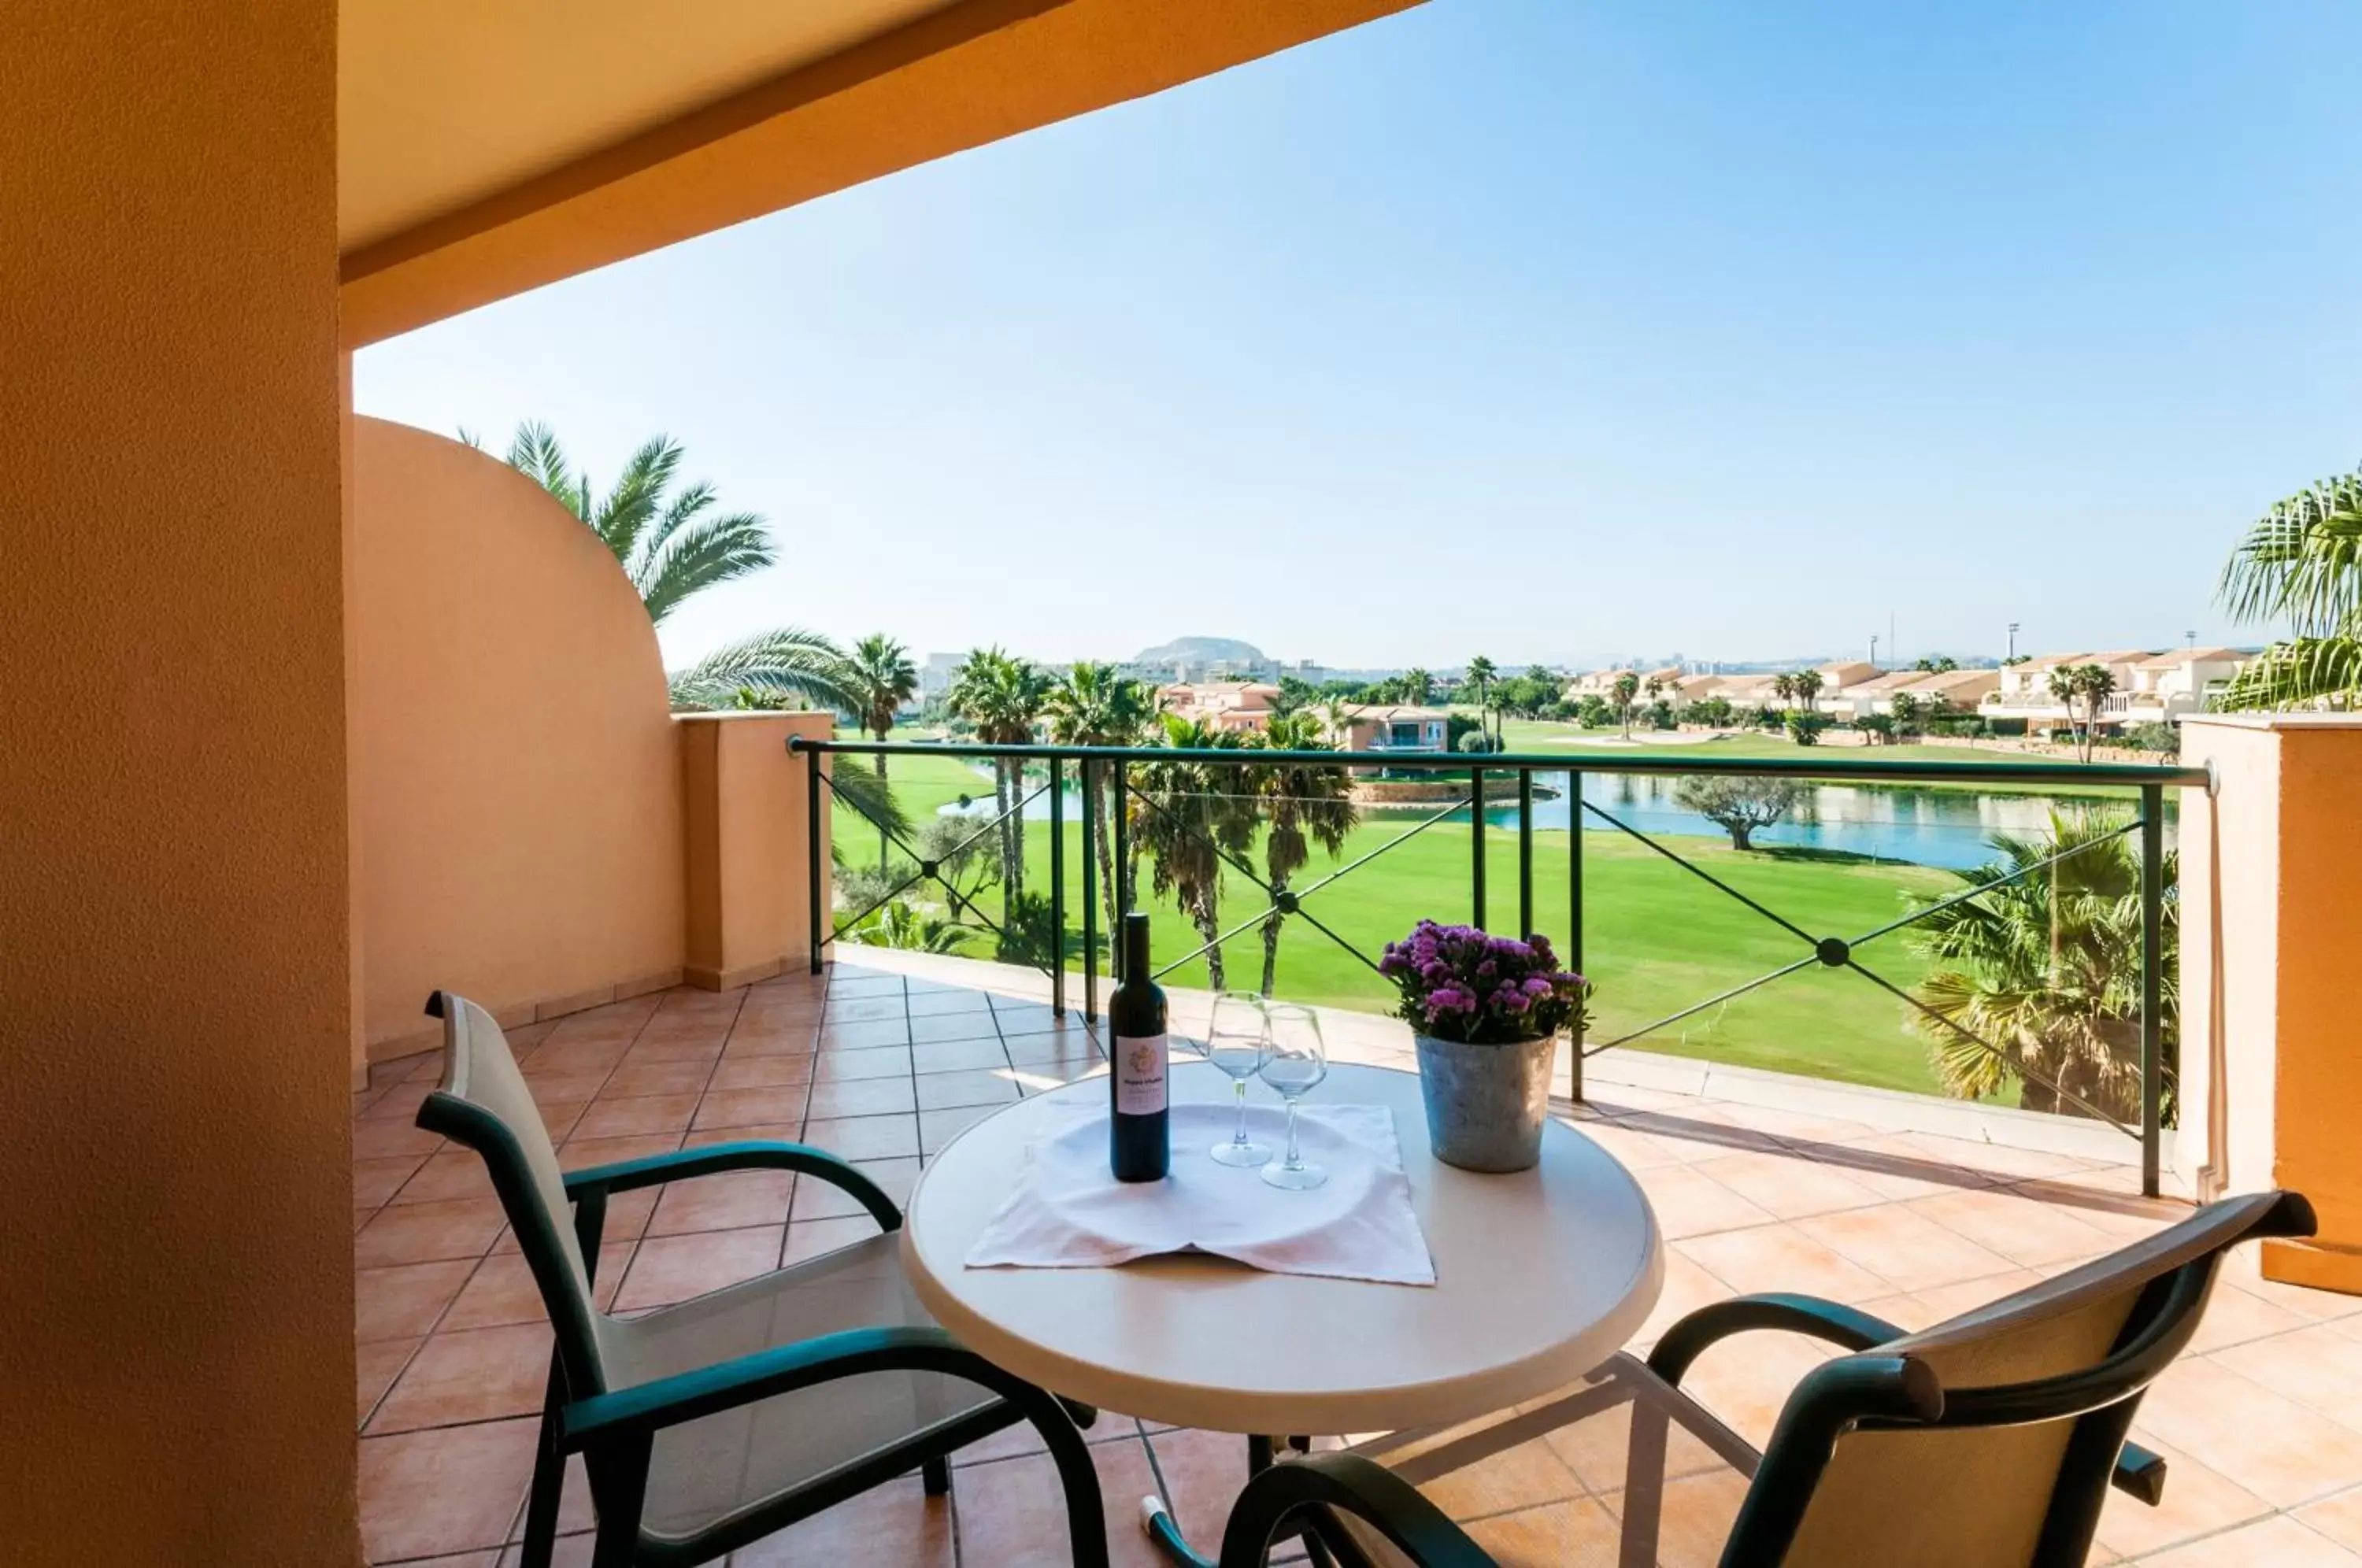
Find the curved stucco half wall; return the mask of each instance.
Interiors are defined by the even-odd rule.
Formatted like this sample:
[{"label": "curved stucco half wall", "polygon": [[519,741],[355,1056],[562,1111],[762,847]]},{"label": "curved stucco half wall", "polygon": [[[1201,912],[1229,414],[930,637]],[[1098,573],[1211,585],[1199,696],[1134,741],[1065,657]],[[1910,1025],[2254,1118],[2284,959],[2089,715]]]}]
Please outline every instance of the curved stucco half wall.
[{"label": "curved stucco half wall", "polygon": [[357,942],[369,1041],[376,1044],[420,1033],[422,1003],[434,988],[452,988],[495,1010],[547,1009],[626,983],[677,976],[684,943],[681,775],[658,643],[639,599],[601,540],[532,481],[481,451],[404,425],[359,419],[354,453],[356,664],[352,689],[361,922]]}]

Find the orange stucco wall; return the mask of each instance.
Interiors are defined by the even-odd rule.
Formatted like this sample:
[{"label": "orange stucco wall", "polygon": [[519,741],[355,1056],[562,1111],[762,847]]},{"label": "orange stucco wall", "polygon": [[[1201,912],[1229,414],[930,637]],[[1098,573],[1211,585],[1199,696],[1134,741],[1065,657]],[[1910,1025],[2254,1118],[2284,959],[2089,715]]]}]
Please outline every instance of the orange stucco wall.
[{"label": "orange stucco wall", "polygon": [[[810,762],[786,752],[789,736],[823,739],[833,733],[834,715],[821,712],[685,714],[678,720],[686,797],[688,904],[686,979],[713,990],[748,984],[810,963]],[[824,856],[831,842],[832,801],[822,786],[819,838]],[[822,921],[832,907],[830,889],[822,887]]]},{"label": "orange stucco wall", "polygon": [[373,1055],[440,1038],[422,1029],[421,1004],[434,988],[455,988],[509,1016],[565,1008],[679,977],[684,936],[681,772],[658,645],[640,602],[607,549],[556,502],[498,459],[425,431],[367,417],[357,421],[354,473],[358,650],[355,686],[362,991]]},{"label": "orange stucco wall", "polygon": [[2185,818],[2181,855],[2185,898],[2183,963],[2185,1137],[2203,1188],[2248,1191],[2274,1185],[2305,1193],[2318,1212],[2321,1231],[2311,1244],[2267,1243],[2262,1266],[2270,1276],[2362,1294],[2362,1051],[2357,1051],[2352,999],[2354,955],[2362,949],[2362,717],[2301,714],[2193,718],[2184,724],[2184,759],[2213,769],[2214,790]]},{"label": "orange stucco wall", "polygon": [[0,648],[0,1562],[348,1564],[355,1558],[348,1080],[347,896],[334,121],[337,11],[327,0],[127,7],[69,0],[12,0],[0,63],[0,434],[7,451],[7,565]]}]

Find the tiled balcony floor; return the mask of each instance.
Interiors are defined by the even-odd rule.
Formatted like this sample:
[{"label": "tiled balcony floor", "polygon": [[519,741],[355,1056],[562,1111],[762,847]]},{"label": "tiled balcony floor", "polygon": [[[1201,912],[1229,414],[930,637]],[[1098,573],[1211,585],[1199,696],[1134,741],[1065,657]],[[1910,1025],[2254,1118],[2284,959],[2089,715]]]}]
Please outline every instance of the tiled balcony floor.
[{"label": "tiled balcony floor", "polygon": [[[568,1167],[742,1137],[800,1138],[857,1161],[899,1198],[943,1143],[991,1109],[1091,1070],[1100,1060],[1090,1035],[1033,999],[1047,984],[988,966],[852,951],[827,981],[796,975],[729,994],[675,989],[509,1033]],[[1784,1287],[1829,1296],[1914,1328],[2077,1263],[2184,1212],[2178,1204],[2142,1201],[2126,1166],[1879,1128],[1862,1121],[1602,1086],[1587,1105],[1560,1109],[1637,1172],[1670,1240],[1667,1289],[1644,1339],[1692,1307],[1733,1292]],[[411,1117],[440,1068],[433,1056],[382,1065],[354,1105],[359,1485],[369,1561],[493,1567],[513,1556],[550,1342],[542,1310],[475,1156],[414,1128]],[[2148,1396],[2136,1433],[2172,1464],[2161,1509],[2111,1496],[2094,1562],[2362,1564],[2362,1301],[2263,1282],[2248,1254],[2228,1271],[2194,1349]],[[738,1565],[857,1562],[885,1568],[1016,1568],[1066,1560],[1049,1460],[1006,1433],[963,1456],[951,1498],[926,1500],[914,1478],[736,1554]],[[598,1275],[620,1311],[679,1300],[866,1232],[869,1223],[825,1187],[754,1172],[624,1198],[612,1205]],[[1244,1469],[1240,1440],[1104,1416],[1093,1433],[1117,1564],[1153,1564],[1133,1513],[1140,1494],[1162,1490],[1193,1536],[1215,1540]],[[1690,1386],[1760,1443],[1790,1386],[1824,1351],[1794,1336],[1755,1334],[1708,1353]],[[1332,1013],[1331,1045],[1340,1058],[1407,1066],[1410,1042],[1398,1023]],[[581,1532],[590,1522],[579,1485],[570,1490],[563,1529]],[[1186,1034],[1203,999],[1176,994],[1175,1030]],[[588,1562],[588,1535],[572,1534],[558,1561]]]}]

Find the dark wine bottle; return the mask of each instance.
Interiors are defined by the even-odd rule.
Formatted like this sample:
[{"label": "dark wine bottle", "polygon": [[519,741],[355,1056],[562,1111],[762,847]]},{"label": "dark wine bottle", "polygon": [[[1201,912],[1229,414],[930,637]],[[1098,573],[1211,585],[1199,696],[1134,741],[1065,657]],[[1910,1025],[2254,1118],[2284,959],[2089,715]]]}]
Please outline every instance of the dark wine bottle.
[{"label": "dark wine bottle", "polygon": [[1109,1014],[1112,1041],[1110,1164],[1117,1180],[1128,1182],[1157,1181],[1167,1176],[1170,1158],[1167,1023],[1166,999],[1151,977],[1148,915],[1131,911],[1122,918],[1122,979],[1110,997]]}]

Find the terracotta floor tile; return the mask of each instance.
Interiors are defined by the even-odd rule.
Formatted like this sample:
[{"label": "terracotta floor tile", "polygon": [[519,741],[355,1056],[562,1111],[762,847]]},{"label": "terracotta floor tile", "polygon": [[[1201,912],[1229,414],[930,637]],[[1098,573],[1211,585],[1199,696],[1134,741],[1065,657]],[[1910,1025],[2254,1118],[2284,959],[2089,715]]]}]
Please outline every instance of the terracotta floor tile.
[{"label": "terracotta floor tile", "polygon": [[1798,1221],[1795,1228],[1849,1260],[1909,1292],[2006,1272],[2012,1262],[1904,1206],[1890,1206],[1826,1214]]},{"label": "terracotta floor tile", "polygon": [[478,1265],[472,1258],[356,1270],[355,1290],[356,1340],[360,1342],[391,1339],[415,1339],[431,1331]]},{"label": "terracotta floor tile", "polygon": [[544,1322],[439,1332],[427,1340],[379,1406],[366,1430],[374,1435],[538,1413],[545,1400],[553,1336]]},{"label": "terracotta floor tile", "polygon": [[1053,1075],[1062,1081],[1082,1076],[1107,1060],[1096,1044],[1085,1039],[1069,1040],[1062,1035],[1017,1036],[1003,1042],[1010,1063],[1022,1073]]},{"label": "terracotta floor tile", "polygon": [[1990,1276],[1925,1288],[1911,1294],[1931,1314],[1929,1323],[1943,1321],[1998,1300],[2041,1282],[2044,1276],[2031,1270],[2018,1269]]},{"label": "terracotta floor tile", "polygon": [[643,1055],[643,1047],[637,1047],[618,1066],[601,1092],[609,1097],[642,1097],[702,1093],[714,1071],[713,1062],[701,1057],[684,1059]]},{"label": "terracotta floor tile", "polygon": [[900,1020],[844,1023],[823,1022],[816,1037],[821,1055],[828,1055],[870,1049],[907,1049],[911,1042],[908,1024]]},{"label": "terracotta floor tile", "polygon": [[483,1158],[473,1150],[453,1145],[427,1158],[414,1176],[389,1201],[397,1204],[448,1201],[469,1198],[492,1199],[496,1197]]},{"label": "terracotta floor tile", "polygon": [[801,1082],[756,1088],[708,1090],[697,1109],[691,1125],[698,1130],[800,1121],[805,1116],[809,1087]]},{"label": "terracotta floor tile", "polygon": [[417,1338],[365,1342],[357,1347],[356,1365],[357,1424],[364,1422],[421,1342]]},{"label": "terracotta floor tile", "polygon": [[906,1016],[904,999],[898,993],[833,999],[828,1002],[823,1018],[824,1025],[836,1026],[876,1021],[902,1021]]},{"label": "terracotta floor tile", "polygon": [[918,1119],[922,1150],[929,1158],[940,1153],[944,1146],[970,1126],[997,1112],[1001,1107],[990,1105],[977,1105],[923,1111]]},{"label": "terracotta floor tile", "polygon": [[481,1256],[491,1246],[504,1223],[498,1203],[491,1199],[469,1199],[427,1204],[389,1206],[380,1210],[355,1238],[356,1265],[369,1267]]},{"label": "terracotta floor tile", "polygon": [[922,1073],[913,1080],[920,1111],[948,1110],[969,1106],[996,1106],[1019,1100],[1022,1091],[1010,1070],[1006,1068]]},{"label": "terracotta floor tile", "polygon": [[1187,1536],[1209,1551],[1218,1547],[1233,1505],[1247,1478],[1245,1440],[1239,1435],[1191,1430],[1167,1429],[1148,1438],[1158,1474],[1162,1479],[1164,1502]]},{"label": "terracotta floor tile", "polygon": [[1841,1302],[1867,1299],[1893,1292],[1893,1286],[1790,1225],[1773,1225],[1690,1239],[1672,1244],[1738,1293],[1781,1290],[1819,1295]]},{"label": "terracotta floor tile", "polygon": [[800,1054],[735,1057],[726,1056],[713,1068],[706,1088],[708,1092],[736,1090],[807,1084],[811,1081],[814,1056]]},{"label": "terracotta floor tile", "polygon": [[1659,1553],[1662,1568],[1716,1568],[1747,1489],[1747,1482],[1727,1469],[1673,1481],[1667,1485],[1661,1506]]},{"label": "terracotta floor tile", "polygon": [[381,1159],[356,1159],[353,1163],[354,1207],[372,1209],[381,1206],[390,1200],[430,1156],[406,1155]]},{"label": "terracotta floor tile", "polygon": [[521,1070],[529,1081],[559,1075],[611,1072],[631,1047],[632,1040],[627,1034],[600,1038],[566,1040],[555,1038],[541,1047]]},{"label": "terracotta floor tile", "polygon": [[420,1106],[436,1087],[433,1082],[406,1082],[396,1084],[372,1096],[370,1105],[361,1113],[361,1119],[414,1121]]},{"label": "terracotta floor tile", "polygon": [[2362,1477],[2356,1487],[2297,1511],[2296,1517],[2310,1528],[2351,1551],[2362,1552]]},{"label": "terracotta floor tile", "polygon": [[[546,1308],[522,1253],[495,1252],[480,1264],[439,1324],[445,1331],[526,1323],[546,1323]],[[602,1309],[612,1302],[623,1272],[631,1256],[633,1243],[628,1241],[602,1245],[594,1275],[593,1301]]]},{"label": "terracotta floor tile", "polygon": [[907,1077],[913,1071],[910,1046],[891,1046],[888,1047],[822,1051],[814,1060],[813,1078],[816,1084]]},{"label": "terracotta floor tile", "polygon": [[365,1555],[373,1563],[501,1546],[517,1509],[533,1467],[538,1421],[529,1419],[363,1439],[359,1443],[359,1517]]},{"label": "terracotta floor tile", "polygon": [[2215,1351],[2211,1359],[2281,1395],[2311,1408],[2349,1428],[2362,1430],[2362,1343],[2324,1325],[2313,1325]]},{"label": "terracotta floor tile", "polygon": [[[550,1568],[591,1568],[595,1548],[595,1534],[585,1531],[569,1534],[561,1534],[553,1544]],[[512,1545],[503,1551],[498,1559],[498,1568],[524,1568],[523,1546]]]},{"label": "terracotta floor tile", "polygon": [[638,1247],[614,1301],[618,1311],[673,1304],[778,1268],[783,1242],[783,1225],[771,1225],[756,1228],[646,1239]]},{"label": "terracotta floor tile", "polygon": [[916,1103],[912,1081],[906,1077],[816,1083],[811,1087],[809,1104],[801,1110],[809,1120],[915,1112]]},{"label": "terracotta floor tile", "polygon": [[353,1124],[352,1151],[355,1159],[382,1160],[402,1157],[424,1158],[443,1146],[441,1135],[422,1130],[406,1121],[359,1120]]},{"label": "terracotta floor tile", "polygon": [[800,1119],[783,1121],[693,1130],[684,1141],[684,1147],[692,1148],[740,1143],[798,1143],[801,1141],[803,1124]]},{"label": "terracotta floor tile", "polygon": [[1910,1209],[1965,1237],[2020,1266],[2038,1266],[2085,1256],[2114,1244],[2110,1237],[2061,1207],[2030,1198],[2011,1188],[1981,1188],[1949,1192],[1912,1201]]},{"label": "terracotta floor tile", "polygon": [[650,1237],[785,1224],[795,1179],[792,1173],[779,1170],[751,1170],[723,1173],[666,1186],[646,1231]]},{"label": "terracotta floor tile", "polygon": [[1640,1180],[1666,1239],[1672,1240],[1768,1223],[1774,1216],[1704,1173],[1702,1167],[1672,1163],[1640,1174]]},{"label": "terracotta floor tile", "polygon": [[914,1070],[921,1075],[948,1074],[956,1072],[1006,1070],[1010,1065],[1010,1056],[997,1036],[974,1040],[920,1043],[911,1048]]},{"label": "terracotta floor tile", "polygon": [[1420,1488],[1429,1499],[1455,1519],[1469,1519],[1584,1496],[1584,1486],[1548,1442],[1538,1437],[1487,1456],[1484,1461],[1434,1477]]},{"label": "terracotta floor tile", "polygon": [[2212,1292],[2199,1327],[2185,1353],[2202,1354],[2276,1335],[2286,1334],[2312,1326],[2313,1320],[2219,1279]]},{"label": "terracotta floor tile", "polygon": [[[955,1471],[954,1491],[963,1562],[1009,1568],[1066,1568],[1072,1562],[1064,1494],[1047,1452],[960,1468]],[[1110,1568],[1163,1568],[1162,1561],[1136,1522],[1139,1499],[1157,1490],[1143,1441],[1136,1438],[1127,1441],[1094,1444],[1090,1451],[1098,1470]]]},{"label": "terracotta floor tile", "polygon": [[[856,1198],[822,1180],[807,1176],[799,1180],[790,1212],[791,1219],[798,1221],[866,1213]],[[886,1192],[898,1205],[904,1204],[918,1176],[920,1160],[898,1158],[852,1162]]]},{"label": "terracotta floor tile", "polygon": [[1697,1309],[1726,1298],[1735,1292],[1676,1248],[1667,1247],[1664,1255],[1664,1284],[1654,1309],[1635,1336],[1636,1345],[1650,1345],[1682,1317]]},{"label": "terracotta floor tile", "polygon": [[1942,1146],[1932,1147],[1917,1134],[1894,1133],[1852,1142],[1823,1153],[1824,1162],[1890,1199],[1926,1197],[1951,1191],[2003,1185],[2007,1177],[1974,1165],[1959,1163],[1965,1151],[1972,1151],[1980,1145],[1961,1145],[1958,1140],[1943,1140]]},{"label": "terracotta floor tile", "polygon": [[690,1093],[623,1098],[604,1094],[587,1109],[569,1134],[570,1141],[680,1133],[686,1132],[700,1102],[700,1094]]},{"label": "terracotta floor tile", "polygon": [[1586,1123],[1578,1130],[1636,1174],[1679,1166],[1689,1163],[1683,1151],[1664,1139],[1631,1129],[1614,1120]]},{"label": "terracotta floor tile", "polygon": [[1838,1170],[1785,1154],[1739,1152],[1696,1163],[1694,1167],[1777,1218],[1791,1219],[1875,1205],[1883,1201],[1878,1194]]},{"label": "terracotta floor tile", "polygon": [[789,1264],[877,1234],[877,1223],[866,1214],[790,1222],[787,1227],[782,1265]]},{"label": "terracotta floor tile", "polygon": [[576,1136],[568,1139],[559,1152],[561,1167],[569,1172],[672,1152],[681,1145],[681,1133],[677,1132],[608,1137]]},{"label": "terracotta floor tile", "polygon": [[2356,1568],[2362,1558],[2288,1516],[2276,1516],[2142,1559],[2145,1568]]},{"label": "terracotta floor tile", "polygon": [[913,1020],[922,1017],[959,1013],[981,1013],[988,1016],[991,1010],[989,1000],[983,993],[972,990],[945,988],[933,991],[913,990],[906,999],[907,1011]]},{"label": "terracotta floor tile", "polygon": [[918,1117],[912,1113],[841,1118],[814,1118],[805,1122],[802,1142],[848,1160],[917,1156],[920,1152]]},{"label": "terracotta floor tile", "polygon": [[2274,1506],[2284,1507],[2311,1501],[2362,1477],[2362,1435],[2271,1391],[2209,1358],[2185,1358],[2168,1370],[2148,1391],[2140,1410],[2139,1424]]},{"label": "terracotta floor tile", "polygon": [[681,1032],[657,1033],[654,1030],[642,1035],[618,1067],[634,1063],[670,1062],[675,1064],[710,1066],[720,1058],[724,1050],[726,1032],[718,1027],[694,1033]]},{"label": "terracotta floor tile", "polygon": [[1758,1331],[1735,1336],[1704,1352],[1683,1380],[1683,1389],[1760,1449],[1767,1442],[1779,1414],[1798,1380],[1838,1351],[1836,1347],[1808,1337],[1775,1331]]},{"label": "terracotta floor tile", "polygon": [[1471,1521],[1467,1532],[1490,1557],[1505,1568],[1540,1568],[1545,1564],[1609,1563],[1615,1561],[1621,1544],[1621,1527],[1617,1518],[1596,1500],[1586,1496]]},{"label": "terracotta floor tile", "polygon": [[599,1094],[605,1087],[615,1069],[605,1066],[582,1069],[528,1074],[524,1081],[537,1105],[587,1101]]},{"label": "terracotta floor tile", "polygon": [[999,1034],[992,1015],[986,1011],[964,1011],[916,1017],[909,1021],[910,1038],[913,1043],[948,1043],[985,1040],[999,1043]]},{"label": "terracotta floor tile", "polygon": [[723,1061],[762,1055],[811,1055],[816,1050],[816,1025],[811,1023],[759,1024],[743,1022],[731,1033],[723,1049]]},{"label": "terracotta floor tile", "polygon": [[2119,1555],[2136,1557],[2260,1518],[2271,1511],[2269,1504],[2147,1430],[2136,1430],[2136,1439],[2159,1452],[2169,1464],[2161,1504],[2154,1507],[2110,1488],[2095,1540]]},{"label": "terracotta floor tile", "polygon": [[955,1560],[953,1540],[954,1500],[950,1497],[928,1498],[918,1478],[905,1477],[874,1489],[732,1554],[731,1568],[802,1568],[814,1563],[873,1563],[892,1568],[951,1568]]}]

